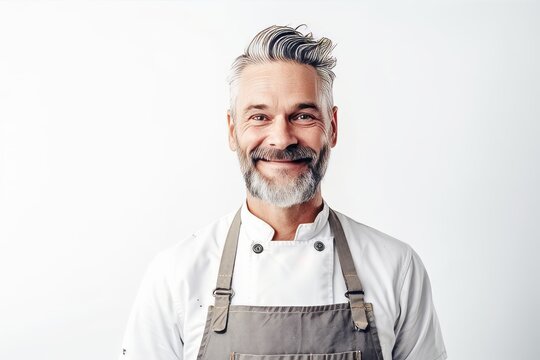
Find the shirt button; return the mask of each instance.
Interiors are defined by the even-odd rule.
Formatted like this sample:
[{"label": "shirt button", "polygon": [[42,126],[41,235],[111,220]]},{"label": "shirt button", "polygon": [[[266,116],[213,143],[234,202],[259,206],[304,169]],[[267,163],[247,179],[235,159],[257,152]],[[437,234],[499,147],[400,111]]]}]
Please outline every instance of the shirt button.
[{"label": "shirt button", "polygon": [[314,248],[318,251],[323,251],[325,248],[325,244],[320,241],[316,241],[314,244]]},{"label": "shirt button", "polygon": [[252,248],[253,251],[257,254],[259,254],[263,252],[263,246],[260,244],[254,244]]}]

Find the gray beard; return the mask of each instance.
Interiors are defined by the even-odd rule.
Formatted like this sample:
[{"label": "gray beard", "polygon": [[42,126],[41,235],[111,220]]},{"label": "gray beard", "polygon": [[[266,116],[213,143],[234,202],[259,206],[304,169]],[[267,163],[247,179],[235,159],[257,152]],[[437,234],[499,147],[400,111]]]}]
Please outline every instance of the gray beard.
[{"label": "gray beard", "polygon": [[[241,171],[243,175],[248,192],[254,197],[262,200],[278,207],[285,208],[304,203],[312,199],[316,194],[320,187],[320,183],[325,173],[328,163],[330,152],[329,144],[325,144],[318,154],[310,148],[293,145],[282,151],[278,150],[269,150],[257,148],[253,150],[249,156],[238,148],[237,153],[240,164]],[[308,165],[308,169],[298,177],[293,178],[288,182],[280,184],[264,176],[256,169],[255,164],[258,155],[268,153],[274,154],[273,158],[284,159],[295,159],[302,158],[308,155],[312,158]],[[288,171],[284,170],[276,176],[286,178],[290,177]]]}]

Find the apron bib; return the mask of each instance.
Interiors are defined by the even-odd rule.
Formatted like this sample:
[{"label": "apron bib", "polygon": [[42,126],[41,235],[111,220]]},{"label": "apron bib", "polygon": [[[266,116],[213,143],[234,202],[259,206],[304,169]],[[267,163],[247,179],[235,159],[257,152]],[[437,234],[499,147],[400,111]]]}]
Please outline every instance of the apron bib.
[{"label": "apron bib", "polygon": [[351,253],[342,227],[336,214],[330,209],[329,220],[347,290],[346,295],[349,301],[345,303],[316,306],[261,306],[229,305],[234,292],[231,287],[241,222],[239,210],[236,214],[228,233],[222,255],[216,289],[214,290],[215,304],[209,307],[205,328],[197,360],[379,360],[383,359],[374,317],[372,304],[364,302],[363,288],[355,269]]}]

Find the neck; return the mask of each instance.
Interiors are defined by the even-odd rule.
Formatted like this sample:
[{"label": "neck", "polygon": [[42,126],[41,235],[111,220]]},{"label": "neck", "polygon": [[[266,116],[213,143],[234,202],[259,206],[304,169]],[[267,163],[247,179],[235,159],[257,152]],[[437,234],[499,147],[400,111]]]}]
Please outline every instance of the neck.
[{"label": "neck", "polygon": [[283,208],[275,206],[252,196],[248,192],[247,197],[247,205],[250,212],[271,226],[275,230],[273,240],[293,240],[299,224],[308,223],[312,223],[318,214],[323,208],[323,199],[319,190],[314,197],[307,202],[287,208]]}]

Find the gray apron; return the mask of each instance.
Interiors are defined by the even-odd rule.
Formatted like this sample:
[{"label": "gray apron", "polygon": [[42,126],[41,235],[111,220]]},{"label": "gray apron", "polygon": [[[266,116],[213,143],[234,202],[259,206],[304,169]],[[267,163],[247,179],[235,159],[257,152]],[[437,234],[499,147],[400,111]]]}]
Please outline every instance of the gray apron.
[{"label": "gray apron", "polygon": [[349,301],[345,303],[315,306],[263,306],[229,305],[234,294],[231,286],[241,221],[239,209],[231,225],[223,250],[216,289],[214,290],[215,304],[209,307],[206,324],[197,360],[345,360],[383,360],[382,352],[374,319],[372,304],[364,302],[364,292],[356,271],[343,229],[335,213],[330,209],[329,220],[347,290],[346,295]]}]

